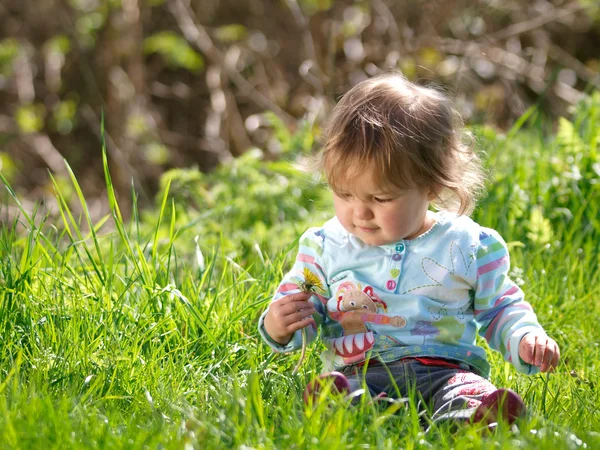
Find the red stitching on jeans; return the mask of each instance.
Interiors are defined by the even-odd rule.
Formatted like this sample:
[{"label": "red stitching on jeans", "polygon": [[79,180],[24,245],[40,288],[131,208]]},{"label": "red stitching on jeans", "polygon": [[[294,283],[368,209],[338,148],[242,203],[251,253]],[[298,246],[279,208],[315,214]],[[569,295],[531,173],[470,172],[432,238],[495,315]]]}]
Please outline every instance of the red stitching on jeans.
[{"label": "red stitching on jeans", "polygon": [[[491,384],[484,381],[473,383],[459,390],[456,394],[458,396],[464,395],[465,396],[478,395],[482,394],[487,395],[495,390]],[[489,388],[492,387],[492,390]]]}]

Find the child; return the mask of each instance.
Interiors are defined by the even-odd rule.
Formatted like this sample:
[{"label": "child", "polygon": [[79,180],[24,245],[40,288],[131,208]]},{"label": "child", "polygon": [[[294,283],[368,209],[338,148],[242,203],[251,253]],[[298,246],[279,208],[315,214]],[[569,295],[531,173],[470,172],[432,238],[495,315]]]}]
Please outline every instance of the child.
[{"label": "child", "polygon": [[258,321],[262,338],[277,352],[291,352],[302,347],[302,329],[306,330],[309,340],[315,337],[318,325],[327,350],[323,354],[324,369],[341,389],[353,391],[366,384],[371,396],[392,395],[406,396],[409,389],[415,389],[433,411],[432,420],[463,420],[495,422],[497,414],[511,423],[525,411],[521,397],[507,389],[497,389],[487,380],[490,370],[485,351],[474,342],[478,333],[520,371],[529,374],[552,370],[560,360],[557,342],[547,336],[519,287],[508,277],[509,257],[506,244],[496,231],[480,226],[465,215],[472,210],[483,180],[479,159],[461,137],[460,121],[447,96],[436,90],[415,85],[398,74],[388,73],[359,83],[339,101],[326,127],[324,146],[318,159],[334,195],[335,216],[321,227],[308,229],[301,237],[295,264],[279,285],[272,303]]}]

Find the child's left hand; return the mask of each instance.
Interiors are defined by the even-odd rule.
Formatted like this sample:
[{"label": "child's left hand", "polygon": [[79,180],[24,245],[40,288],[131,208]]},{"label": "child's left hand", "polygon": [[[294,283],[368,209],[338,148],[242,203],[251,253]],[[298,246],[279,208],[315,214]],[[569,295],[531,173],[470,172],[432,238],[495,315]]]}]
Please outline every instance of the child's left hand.
[{"label": "child's left hand", "polygon": [[560,352],[557,343],[543,332],[531,332],[524,335],[519,344],[519,355],[524,362],[539,367],[542,372],[551,371],[556,367],[560,358]]}]

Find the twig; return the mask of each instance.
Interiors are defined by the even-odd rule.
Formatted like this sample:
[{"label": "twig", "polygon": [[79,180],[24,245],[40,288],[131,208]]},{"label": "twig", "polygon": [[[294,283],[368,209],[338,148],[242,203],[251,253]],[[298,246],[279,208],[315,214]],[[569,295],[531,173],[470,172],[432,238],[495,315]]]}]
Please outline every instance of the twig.
[{"label": "twig", "polygon": [[256,104],[265,109],[270,110],[279,116],[286,124],[291,125],[296,124],[296,119],[284,111],[277,105],[259,91],[246,80],[236,68],[231,65],[225,63],[225,59],[223,55],[217,48],[203,26],[193,20],[191,11],[189,5],[185,5],[182,0],[168,0],[168,6],[186,40],[193,44],[213,63],[223,68],[233,83]]},{"label": "twig", "polygon": [[[97,96],[100,104],[106,105],[106,100],[98,83],[94,73],[87,59],[86,53],[81,46],[80,40],[76,38],[74,31],[75,27],[71,17],[66,13],[70,8],[65,9],[61,9],[61,19],[69,33],[69,36],[75,44],[74,48],[80,61],[79,66],[84,81],[92,92]],[[140,180],[138,171],[130,164],[122,150],[114,142],[107,130],[105,130],[105,136],[107,143],[107,150],[116,163],[125,168],[138,187],[145,200],[150,201],[151,197],[139,180]],[[100,126],[100,118],[89,104],[85,104],[81,109],[82,116],[86,119],[91,130],[101,140]]]},{"label": "twig", "polygon": [[[533,64],[520,57],[501,48],[490,44],[539,28],[548,23],[558,20],[582,10],[586,6],[576,3],[572,3],[565,8],[561,9],[555,8],[551,12],[532,19],[515,24],[498,31],[484,36],[487,45],[479,42],[472,42],[466,43],[461,41],[449,39],[440,39],[441,46],[452,53],[461,53],[466,56],[479,56],[484,55],[493,62],[516,72],[536,82],[544,81],[540,77],[545,73],[544,67]],[[587,67],[579,60],[555,44],[551,44],[549,49],[550,55],[554,59],[575,72],[579,78],[598,88],[600,87],[600,75]],[[580,92],[572,88],[574,95],[559,95],[565,100],[572,102],[579,97]],[[514,64],[505,64],[510,60],[514,60]]]},{"label": "twig", "polygon": [[52,143],[49,137],[46,134],[36,133],[34,134],[29,134],[24,136],[24,140],[43,160],[50,169],[55,173],[62,176],[68,176],[63,160],[64,158]]},{"label": "twig", "polygon": [[392,48],[397,51],[400,52],[402,48],[401,34],[398,26],[396,22],[396,19],[391,11],[384,1],[380,0],[374,0],[373,5],[376,12],[381,16],[386,18],[388,25],[388,33],[390,37],[391,41]]},{"label": "twig", "polygon": [[[472,41],[466,42],[455,39],[445,38],[433,38],[434,44],[444,52],[452,54],[459,54],[470,57],[483,57],[514,72],[526,77],[535,82],[543,82],[545,74],[544,68],[533,64],[517,55],[496,46],[482,44]],[[512,64],[507,62],[512,60]]]},{"label": "twig", "polygon": [[[327,77],[320,66],[317,55],[316,49],[313,38],[308,25],[308,20],[302,11],[296,0],[285,0],[295,20],[297,25],[301,28],[303,37],[304,45],[308,57],[313,63],[309,68],[315,68],[321,77]],[[324,91],[323,81],[322,78],[316,77],[308,77],[307,81],[316,81],[316,83],[311,83],[317,89],[319,94],[322,95]]]},{"label": "twig", "polygon": [[588,68],[587,66],[557,45],[554,44],[550,46],[550,56],[557,61],[575,72],[579,78],[595,86],[596,88],[600,88],[600,74]]},{"label": "twig", "polygon": [[227,108],[227,120],[230,126],[231,137],[237,150],[234,154],[240,155],[252,146],[250,139],[247,135],[243,119],[233,94],[229,89],[225,89],[225,93]]},{"label": "twig", "polygon": [[[123,152],[119,148],[111,137],[106,128],[104,131],[104,135],[107,145],[107,152],[114,158],[116,163],[126,168],[146,201],[151,202],[151,197],[139,180],[142,180],[137,171],[129,162],[125,157]],[[100,118],[95,112],[92,107],[88,105],[84,105],[81,109],[82,115],[86,120],[90,128],[98,138],[99,140],[102,138],[99,126],[101,122]]]},{"label": "twig", "polygon": [[27,51],[30,45],[27,45],[22,48],[14,62],[17,93],[20,103],[23,104],[32,103],[35,98],[35,92],[33,72]]},{"label": "twig", "polygon": [[491,33],[484,36],[485,40],[491,43],[524,33],[539,28],[548,23],[553,22],[575,13],[585,8],[585,5],[574,2],[562,9],[555,8],[549,13],[527,20],[509,26],[496,32]]},{"label": "twig", "polygon": [[206,139],[196,137],[196,136],[187,135],[177,132],[166,129],[159,129],[160,138],[163,143],[169,146],[175,147],[182,146],[196,147],[204,151],[211,152],[217,152],[215,149],[211,148],[209,144]]},{"label": "twig", "polygon": [[340,31],[340,27],[337,21],[332,20],[331,27],[330,25],[327,40],[327,55],[325,63],[325,74],[331,82],[334,78],[336,52],[337,50],[337,38]]},{"label": "twig", "polygon": [[0,133],[9,134],[18,133],[18,127],[15,121],[12,117],[4,115],[0,115]]}]

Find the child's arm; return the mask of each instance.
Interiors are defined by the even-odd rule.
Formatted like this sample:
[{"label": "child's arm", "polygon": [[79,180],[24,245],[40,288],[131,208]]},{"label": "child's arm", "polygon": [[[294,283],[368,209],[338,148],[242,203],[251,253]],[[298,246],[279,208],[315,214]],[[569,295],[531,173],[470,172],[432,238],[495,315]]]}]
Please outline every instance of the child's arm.
[{"label": "child's arm", "polygon": [[[325,304],[330,295],[323,268],[323,235],[321,229],[314,228],[306,231],[300,239],[298,253],[293,267],[284,277],[277,289],[269,308],[262,314],[259,320],[259,332],[267,344],[276,352],[290,352],[298,349],[302,346],[301,329],[306,328],[308,341],[313,340],[316,335],[317,322],[321,323],[325,313]],[[302,292],[310,290],[313,294]]]},{"label": "child's arm", "polygon": [[346,316],[350,316],[350,317],[358,315],[363,323],[373,323],[383,325],[389,325],[400,328],[404,327],[406,324],[406,320],[401,316],[387,316],[382,314],[372,313],[361,313],[358,311],[344,311],[336,312],[331,311],[333,312],[329,312],[329,317],[339,322]]},{"label": "child's arm", "polygon": [[[537,373],[540,366],[547,370],[549,366],[555,366],[558,361],[558,345],[546,335],[529,303],[525,301],[523,292],[508,276],[510,265],[508,250],[504,241],[495,230],[482,228],[476,259],[477,280],[475,286],[474,312],[476,321],[481,325],[479,332],[486,340],[492,348],[501,352],[506,360],[510,362],[521,372],[529,374]],[[544,345],[543,351],[549,351],[539,360],[542,341]],[[536,343],[531,351],[529,344],[532,338]],[[538,351],[537,359],[535,353],[536,347]]]}]

